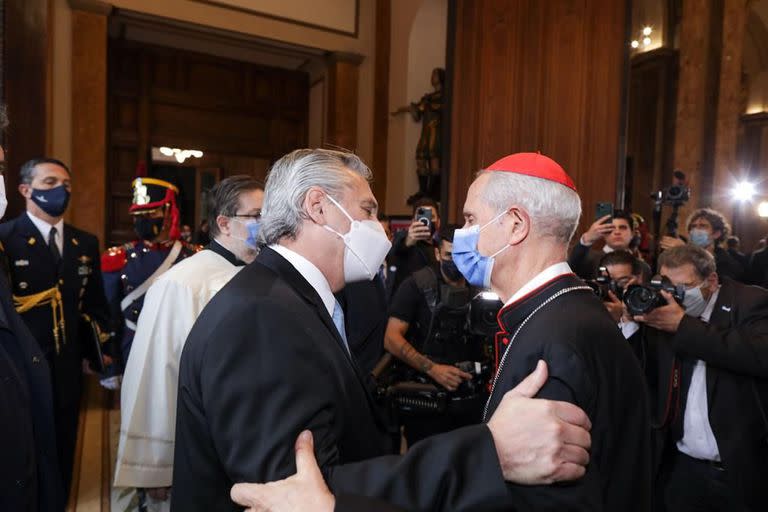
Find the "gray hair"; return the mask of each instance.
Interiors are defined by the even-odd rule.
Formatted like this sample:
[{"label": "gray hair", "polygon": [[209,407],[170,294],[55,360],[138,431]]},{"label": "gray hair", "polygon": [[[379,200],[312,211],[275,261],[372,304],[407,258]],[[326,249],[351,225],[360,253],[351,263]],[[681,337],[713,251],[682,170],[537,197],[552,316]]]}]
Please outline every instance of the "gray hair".
[{"label": "gray hair", "polygon": [[548,180],[515,173],[483,170],[479,172],[478,176],[486,174],[489,178],[482,195],[483,199],[500,214],[513,205],[518,205],[527,211],[531,218],[534,233],[539,236],[553,238],[565,244],[569,243],[577,227],[581,213],[581,201],[577,192],[561,184]]},{"label": "gray hair", "polygon": [[303,206],[306,195],[312,187],[319,187],[339,201],[345,189],[352,184],[353,178],[349,170],[370,182],[372,175],[371,171],[359,157],[351,153],[324,149],[298,149],[282,157],[272,166],[267,177],[262,214],[261,231],[264,243],[268,245],[276,243],[284,237],[295,239],[300,232],[302,223],[308,218]]},{"label": "gray hair", "polygon": [[52,164],[63,168],[71,177],[71,170],[61,161],[53,158],[45,157],[40,158],[36,158],[28,161],[23,164],[20,171],[20,183],[30,185],[34,179],[37,165],[48,164]]},{"label": "gray hair", "polygon": [[675,247],[666,250],[661,253],[658,260],[658,268],[664,267],[675,269],[687,264],[691,264],[700,278],[705,279],[716,271],[716,263],[714,257],[707,251],[700,247],[689,244]]}]

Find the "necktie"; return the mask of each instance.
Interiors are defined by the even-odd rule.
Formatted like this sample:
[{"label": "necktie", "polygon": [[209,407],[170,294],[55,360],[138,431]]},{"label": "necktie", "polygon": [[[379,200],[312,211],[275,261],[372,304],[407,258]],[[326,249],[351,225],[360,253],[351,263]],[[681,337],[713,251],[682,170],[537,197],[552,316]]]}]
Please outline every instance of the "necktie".
[{"label": "necktie", "polygon": [[49,249],[53,258],[55,263],[58,264],[61,259],[61,254],[57,245],[56,240],[57,229],[54,227],[52,227],[49,233],[48,242]]},{"label": "necktie", "polygon": [[344,313],[339,303],[336,301],[334,308],[332,318],[335,326],[344,343],[344,346],[349,354],[349,348],[346,333],[344,319]]}]

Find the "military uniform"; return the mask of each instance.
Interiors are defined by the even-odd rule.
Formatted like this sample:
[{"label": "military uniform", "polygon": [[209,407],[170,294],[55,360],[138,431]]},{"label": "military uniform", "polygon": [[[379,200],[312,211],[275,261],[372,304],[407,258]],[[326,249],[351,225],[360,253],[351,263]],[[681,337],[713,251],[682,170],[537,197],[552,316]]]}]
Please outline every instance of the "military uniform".
[{"label": "military uniform", "polygon": [[174,264],[196,253],[201,247],[180,240],[179,215],[176,205],[176,196],[178,189],[172,184],[155,178],[137,178],[133,183],[133,202],[129,212],[136,216],[162,208],[166,208],[166,220],[170,225],[168,240],[157,242],[151,242],[141,239],[120,246],[112,247],[103,253],[101,261],[105,290],[112,314],[114,331],[120,342],[120,351],[123,369],[128,358],[136,328],[136,324],[144,302],[144,295],[152,282]]},{"label": "military uniform", "polygon": [[77,433],[79,407],[82,385],[82,360],[92,341],[81,323],[84,314],[103,326],[107,326],[109,313],[104,293],[100,268],[98,239],[93,235],[64,223],[62,232],[63,250],[57,263],[40,231],[26,212],[17,218],[0,225],[0,238],[10,279],[15,307],[40,346],[50,368],[54,394],[54,410],[59,460],[66,490],[70,484]]}]

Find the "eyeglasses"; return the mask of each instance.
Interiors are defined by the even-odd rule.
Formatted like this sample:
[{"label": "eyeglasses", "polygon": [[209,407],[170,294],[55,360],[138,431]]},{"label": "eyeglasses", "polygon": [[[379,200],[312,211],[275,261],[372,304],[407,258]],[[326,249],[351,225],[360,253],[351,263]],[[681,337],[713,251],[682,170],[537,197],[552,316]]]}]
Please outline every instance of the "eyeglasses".
[{"label": "eyeglasses", "polygon": [[236,218],[244,218],[255,219],[257,220],[261,218],[261,211],[256,212],[258,213],[250,214],[236,214],[231,216],[231,217]]}]

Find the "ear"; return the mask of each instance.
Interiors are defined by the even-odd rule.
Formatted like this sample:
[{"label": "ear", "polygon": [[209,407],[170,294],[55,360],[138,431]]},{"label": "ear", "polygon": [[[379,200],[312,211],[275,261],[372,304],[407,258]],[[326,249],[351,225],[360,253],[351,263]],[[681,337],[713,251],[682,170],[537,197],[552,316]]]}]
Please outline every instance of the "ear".
[{"label": "ear", "polygon": [[716,241],[721,238],[722,234],[722,231],[718,230],[712,232],[712,241],[716,243],[718,243]]},{"label": "ear", "polygon": [[529,236],[531,229],[531,219],[527,211],[517,206],[511,206],[507,212],[507,219],[505,222],[509,224],[507,233],[508,239],[508,243],[511,245],[516,245],[521,243]]},{"label": "ear", "polygon": [[31,196],[31,188],[29,184],[21,184],[17,187],[21,195],[26,198],[30,198]]},{"label": "ear", "polygon": [[229,236],[231,231],[231,227],[230,222],[233,220],[230,218],[222,215],[218,215],[216,219],[216,223],[218,227],[219,232],[228,236]]},{"label": "ear", "polygon": [[434,249],[435,259],[439,262],[441,258],[439,247],[435,246]]},{"label": "ear", "polygon": [[718,278],[718,273],[714,272],[708,276],[706,280],[710,288],[715,288],[718,284],[719,279]]},{"label": "ear", "polygon": [[326,195],[324,191],[318,187],[312,187],[306,194],[303,204],[304,210],[310,219],[319,225],[325,225],[327,222],[324,209],[326,204],[325,197]]}]

